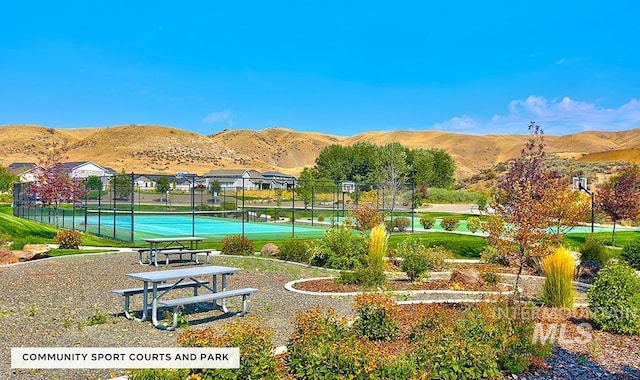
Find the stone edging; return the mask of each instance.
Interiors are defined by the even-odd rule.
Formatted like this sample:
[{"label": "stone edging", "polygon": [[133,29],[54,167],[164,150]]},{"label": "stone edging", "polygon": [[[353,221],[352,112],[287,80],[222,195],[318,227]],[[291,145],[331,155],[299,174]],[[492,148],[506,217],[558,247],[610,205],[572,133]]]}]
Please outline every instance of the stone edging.
[{"label": "stone edging", "polygon": [[[467,291],[445,290],[393,290],[388,292],[393,294],[406,295],[429,294],[450,294],[471,295],[507,295],[512,293],[512,290],[502,292],[490,291]],[[315,278],[308,278],[291,281],[284,285],[285,289],[289,291],[307,295],[330,296],[354,296],[364,293],[362,292],[314,292],[295,289],[293,286],[298,283],[300,283],[315,280],[333,279],[335,277],[317,277]],[[443,300],[440,302],[445,302],[448,300]]]}]

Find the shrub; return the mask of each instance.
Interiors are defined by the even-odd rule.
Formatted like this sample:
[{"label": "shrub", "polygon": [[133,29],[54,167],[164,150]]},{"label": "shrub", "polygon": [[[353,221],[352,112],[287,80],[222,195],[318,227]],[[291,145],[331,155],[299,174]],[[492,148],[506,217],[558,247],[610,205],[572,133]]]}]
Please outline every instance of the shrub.
[{"label": "shrub", "polygon": [[183,380],[189,376],[190,370],[188,369],[138,369],[129,371],[128,376],[127,375],[128,380]]},{"label": "shrub", "polygon": [[443,271],[449,267],[447,260],[453,259],[453,255],[451,251],[448,250],[441,246],[434,246],[426,249],[421,253],[429,260],[429,271]]},{"label": "shrub", "polygon": [[591,287],[587,293],[591,318],[597,328],[607,331],[625,334],[640,334],[640,279],[633,268],[626,263],[615,260],[611,260],[606,266],[599,271]]},{"label": "shrub", "polygon": [[425,229],[430,229],[434,226],[436,222],[435,218],[428,216],[425,215],[420,218],[420,223],[423,227]]},{"label": "shrub", "polygon": [[550,347],[534,343],[533,336],[534,326],[532,306],[499,300],[495,304],[485,302],[468,306],[462,311],[442,310],[442,306],[430,313],[423,313],[418,324],[409,332],[409,340],[419,345],[416,354],[432,378],[482,378],[499,376],[501,370],[511,373],[521,372],[533,363],[542,363],[544,358],[550,355]]},{"label": "shrub", "polygon": [[397,217],[393,219],[393,223],[392,224],[393,230],[397,229],[400,232],[405,232],[407,229],[411,224],[411,220],[405,217]]},{"label": "shrub", "polygon": [[447,260],[453,258],[453,254],[451,252],[440,246],[436,246],[428,248],[418,241],[419,240],[409,238],[404,240],[397,245],[396,252],[397,255],[406,259],[413,260],[414,262],[408,265],[413,265],[422,266],[419,262],[421,259],[416,258],[413,256],[417,255],[421,256],[428,264],[427,270],[436,271],[441,271],[447,268],[448,266]]},{"label": "shrub", "polygon": [[545,278],[541,298],[546,304],[557,307],[572,307],[574,300],[573,286],[572,282],[576,268],[574,259],[569,250],[564,247],[560,247],[551,255],[547,256],[542,259],[542,267]]},{"label": "shrub", "polygon": [[6,247],[13,239],[11,235],[4,233],[0,232],[0,248]]},{"label": "shrub", "polygon": [[460,224],[459,220],[456,219],[451,217],[446,217],[442,219],[440,223],[443,229],[447,231],[452,231],[458,228]]},{"label": "shrub", "polygon": [[221,242],[221,253],[227,255],[252,255],[254,252],[254,246],[252,241],[245,237],[240,235],[229,235],[224,238]]},{"label": "shrub", "polygon": [[78,249],[81,244],[82,246],[82,238],[80,232],[72,230],[65,230],[63,231],[58,231],[55,237],[54,236],[54,241],[59,244],[59,249]]},{"label": "shrub", "polygon": [[390,340],[394,339],[398,330],[398,324],[397,320],[399,312],[398,307],[394,300],[380,293],[365,293],[355,297],[352,306],[358,317],[353,325],[354,330],[358,336],[364,337],[373,341]]},{"label": "shrub", "polygon": [[404,256],[401,267],[401,270],[406,273],[410,280],[414,281],[418,280],[423,277],[425,273],[429,270],[430,266],[430,261],[424,254],[411,252]]},{"label": "shrub", "polygon": [[482,225],[480,218],[476,217],[469,217],[467,220],[467,228],[470,232],[474,233],[479,230],[481,229]]},{"label": "shrub", "polygon": [[636,239],[624,247],[622,251],[621,256],[630,266],[637,270],[640,270],[640,239]]},{"label": "shrub", "polygon": [[370,203],[364,202],[358,208],[354,208],[350,210],[350,214],[355,220],[356,228],[362,231],[369,230],[382,223],[383,223],[383,213],[379,212],[376,206]]},{"label": "shrub", "polygon": [[594,236],[588,236],[585,241],[584,245],[580,248],[581,256],[581,261],[584,262],[590,261],[599,263],[604,266],[612,256],[606,248],[602,240]]},{"label": "shrub", "polygon": [[382,268],[378,268],[371,266],[360,268],[353,271],[341,271],[339,276],[336,281],[338,284],[349,284],[358,285],[368,289],[379,287],[385,283],[386,277]]},{"label": "shrub", "polygon": [[489,271],[485,272],[479,273],[482,280],[486,283],[491,285],[495,285],[499,283],[501,278],[499,275],[492,271]]},{"label": "shrub", "polygon": [[319,222],[323,222],[325,221],[325,217],[323,215],[319,215],[317,218],[318,223]]},{"label": "shrub", "polygon": [[308,263],[311,256],[311,253],[305,241],[300,239],[286,239],[280,244],[278,256],[281,260],[292,261],[303,263]]},{"label": "shrub", "polygon": [[328,267],[329,268],[351,270],[365,266],[368,253],[368,245],[365,236],[353,234],[353,231],[347,228],[339,227],[325,231],[325,236],[317,241],[310,247],[312,254],[310,261],[312,265]]},{"label": "shrub", "polygon": [[212,369],[192,370],[192,373],[200,373],[204,379],[276,379],[278,376],[275,358],[272,354],[272,342],[274,331],[263,326],[258,319],[249,318],[242,321],[228,323],[218,328],[209,328],[197,331],[186,331],[178,336],[178,342],[181,346],[192,347],[239,347],[240,355],[240,369]]}]

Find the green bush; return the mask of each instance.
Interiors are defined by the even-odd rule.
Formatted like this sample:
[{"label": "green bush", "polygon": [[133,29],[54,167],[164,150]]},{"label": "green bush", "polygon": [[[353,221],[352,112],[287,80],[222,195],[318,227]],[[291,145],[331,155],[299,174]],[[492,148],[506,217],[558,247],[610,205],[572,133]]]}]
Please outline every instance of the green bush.
[{"label": "green bush", "polygon": [[581,254],[581,261],[584,262],[590,261],[599,263],[604,266],[612,256],[606,248],[603,240],[598,238],[594,236],[588,236],[585,241],[580,250]]},{"label": "green bush", "polygon": [[427,230],[432,228],[435,224],[436,223],[436,219],[432,217],[425,215],[420,218],[420,223],[423,227],[423,228]]},{"label": "green bush", "polygon": [[394,339],[398,331],[398,324],[397,320],[399,311],[395,301],[380,293],[366,293],[356,296],[353,302],[353,310],[357,314],[357,318],[353,325],[354,330],[358,336],[367,338],[372,341],[381,341]]},{"label": "green bush", "polygon": [[192,347],[239,347],[240,355],[240,369],[193,369],[191,374],[199,374],[205,379],[278,379],[276,361],[272,353],[272,342],[275,331],[263,326],[259,320],[254,318],[249,318],[242,321],[228,323],[218,328],[211,328],[195,331],[187,331],[179,335],[178,342],[181,346]]},{"label": "green bush", "polygon": [[81,244],[82,246],[82,237],[79,231],[71,230],[64,230],[62,231],[58,231],[55,237],[54,236],[54,241],[59,244],[59,249],[78,249]]},{"label": "green bush", "polygon": [[499,275],[492,271],[489,271],[480,273],[481,280],[490,285],[495,285],[499,283],[501,279]]},{"label": "green bush", "polygon": [[311,256],[311,253],[305,241],[301,239],[290,238],[285,240],[280,243],[278,258],[288,261],[293,261],[303,263],[308,263]]},{"label": "green bush", "polygon": [[325,217],[323,215],[319,215],[317,218],[318,223],[319,222],[323,222],[325,221]]},{"label": "green bush", "polygon": [[190,370],[188,369],[136,369],[128,372],[127,380],[183,380],[189,376]]},{"label": "green bush", "polygon": [[[419,276],[427,270],[434,271],[441,271],[449,267],[447,260],[453,258],[453,253],[440,246],[426,247],[416,239],[410,238],[400,242],[396,248],[396,254],[400,257],[404,258],[403,263],[408,260],[407,267],[403,271],[407,269],[411,270],[413,274]],[[427,269],[421,270],[426,261]],[[410,278],[413,276],[408,273],[407,274]],[[417,279],[418,277],[413,278]]]},{"label": "green bush", "polygon": [[311,253],[311,257],[310,261],[311,265],[327,267],[327,268],[351,270],[365,266],[369,250],[366,238],[360,234],[354,234],[352,229],[337,227],[326,231],[324,237],[318,240],[310,246]]},{"label": "green bush", "polygon": [[386,282],[386,277],[382,268],[371,266],[366,266],[368,267],[359,268],[352,271],[341,271],[339,276],[337,282],[341,284],[352,284],[361,286],[368,289],[376,288],[381,286]]},{"label": "green bush", "polygon": [[421,253],[410,252],[404,256],[401,266],[401,270],[406,273],[411,281],[415,281],[425,276],[425,273],[427,273],[430,267],[430,262],[428,258]]},{"label": "green bush", "polygon": [[591,287],[587,293],[591,318],[597,328],[607,331],[625,334],[640,334],[640,278],[632,267],[625,263],[615,260],[611,260],[606,266],[599,271]]},{"label": "green bush", "polygon": [[476,217],[469,217],[467,220],[467,228],[470,232],[474,233],[479,230],[481,229],[482,225],[480,218]]},{"label": "green bush", "polygon": [[442,219],[440,223],[443,229],[447,231],[452,231],[458,228],[460,224],[459,220],[451,217],[446,217]]},{"label": "green bush", "polygon": [[419,345],[416,354],[433,378],[451,379],[456,378],[477,378],[496,377],[503,371],[510,373],[517,373],[536,363],[540,364],[550,353],[550,346],[535,343],[533,339],[534,326],[532,306],[500,300],[495,303],[480,303],[468,306],[463,310],[443,310],[441,306],[433,305],[435,312],[424,313],[409,334],[410,341]]},{"label": "green bush", "polygon": [[254,254],[254,245],[252,241],[245,237],[240,235],[229,235],[224,238],[221,242],[221,253],[227,255],[250,255]]},{"label": "green bush", "polygon": [[622,251],[621,256],[630,266],[637,270],[640,270],[640,239],[636,239],[624,247]]}]

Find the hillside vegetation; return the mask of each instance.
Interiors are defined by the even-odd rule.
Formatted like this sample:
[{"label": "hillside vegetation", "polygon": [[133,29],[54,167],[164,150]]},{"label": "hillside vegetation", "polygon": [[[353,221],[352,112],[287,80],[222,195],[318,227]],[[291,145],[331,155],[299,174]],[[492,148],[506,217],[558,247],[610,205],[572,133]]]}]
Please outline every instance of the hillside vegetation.
[{"label": "hillside vegetation", "polygon": [[[275,170],[297,175],[305,166],[312,166],[321,150],[332,144],[352,145],[362,140],[380,145],[397,141],[410,148],[441,148],[452,156],[457,166],[456,176],[458,180],[465,179],[517,156],[527,140],[528,135],[471,135],[438,131],[411,131],[369,132],[347,137],[311,132],[302,132],[281,128],[270,128],[262,130],[224,130],[209,136],[169,127],[152,125],[126,125],[103,128],[57,129],[31,125],[0,126],[0,165],[6,166],[12,162],[39,162],[38,157],[50,149],[67,147],[67,161],[91,161],[118,171],[146,173],[173,173],[184,170],[202,175],[212,169],[233,168],[248,168],[262,171]],[[545,135],[547,152],[584,161],[619,161],[638,162],[640,154],[640,128],[617,132],[584,132],[562,136]]]}]

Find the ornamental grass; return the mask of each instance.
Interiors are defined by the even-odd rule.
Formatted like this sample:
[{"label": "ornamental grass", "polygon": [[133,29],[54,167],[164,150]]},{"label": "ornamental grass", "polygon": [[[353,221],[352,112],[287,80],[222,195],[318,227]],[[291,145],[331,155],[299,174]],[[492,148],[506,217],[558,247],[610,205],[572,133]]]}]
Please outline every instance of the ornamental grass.
[{"label": "ornamental grass", "polygon": [[554,253],[542,259],[542,267],[545,277],[542,293],[542,300],[550,306],[559,307],[572,307],[574,302],[573,279],[575,271],[575,261],[570,251],[564,247],[560,247],[554,251]]}]

